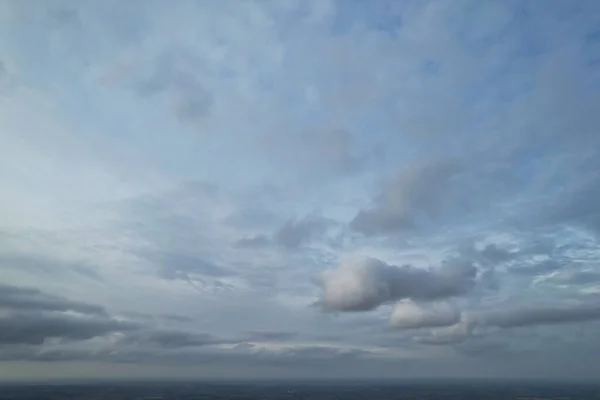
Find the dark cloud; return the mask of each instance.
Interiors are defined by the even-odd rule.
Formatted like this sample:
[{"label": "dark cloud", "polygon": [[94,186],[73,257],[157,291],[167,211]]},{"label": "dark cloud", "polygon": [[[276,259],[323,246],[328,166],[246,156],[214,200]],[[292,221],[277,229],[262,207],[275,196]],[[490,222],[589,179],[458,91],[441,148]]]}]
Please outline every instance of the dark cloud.
[{"label": "dark cloud", "polygon": [[257,341],[285,341],[290,340],[298,336],[298,334],[292,332],[270,331],[246,331],[242,341],[248,342]]},{"label": "dark cloud", "polygon": [[185,323],[194,321],[194,319],[189,317],[177,314],[168,313],[156,314],[149,313],[131,312],[123,314],[129,317],[136,319],[150,321],[161,321],[180,322]]},{"label": "dark cloud", "polygon": [[511,260],[515,257],[515,253],[509,251],[505,249],[501,248],[494,244],[489,244],[480,251],[478,253],[479,262],[495,265],[506,262]]},{"label": "dark cloud", "polygon": [[0,344],[33,344],[38,345],[51,338],[70,340],[85,340],[105,335],[111,332],[119,332],[137,329],[138,325],[129,322],[119,321],[114,319],[86,316],[77,316],[55,313],[11,313],[0,318]]},{"label": "dark cloud", "polygon": [[491,326],[503,328],[515,328],[531,326],[565,324],[596,320],[600,319],[600,306],[596,305],[578,305],[567,307],[552,307],[524,308],[498,311],[485,314],[480,319],[480,323],[487,326]]},{"label": "dark cloud", "polygon": [[280,366],[294,367],[306,365],[314,368],[316,362],[320,367],[324,365],[338,365],[342,361],[364,361],[368,352],[357,349],[343,349],[326,346],[287,348],[276,350],[268,350],[255,347],[251,345],[240,345],[228,350],[200,348],[171,349],[161,350],[127,348],[90,350],[62,349],[53,348],[47,349],[42,349],[38,347],[0,349],[0,360],[11,361],[23,360],[48,362],[63,361],[87,361],[117,363],[137,363],[167,365],[224,365],[233,367],[248,366],[255,368],[262,366]]},{"label": "dark cloud", "polygon": [[42,273],[54,276],[58,274],[73,274],[101,282],[103,277],[90,266],[82,262],[78,263],[51,259],[40,256],[20,254],[13,253],[11,254],[0,254],[0,269],[12,269],[31,272],[32,273]]},{"label": "dark cloud", "polygon": [[431,300],[442,299],[467,293],[474,286],[477,269],[470,264],[458,265],[445,264],[438,269],[422,269],[407,265],[399,267],[391,265],[373,258],[355,258],[342,262],[337,268],[323,272],[320,282],[322,289],[320,304],[324,309],[334,311],[365,311],[374,309],[380,305],[391,301],[403,299],[424,300]]},{"label": "dark cloud", "polygon": [[500,357],[508,355],[511,351],[509,345],[503,342],[483,341],[477,342],[464,342],[456,345],[454,348],[460,353],[470,357]]},{"label": "dark cloud", "polygon": [[297,248],[323,234],[331,223],[329,220],[314,216],[307,216],[309,217],[288,220],[282,224],[272,236],[272,237],[262,234],[244,238],[237,241],[235,245],[240,248],[259,248],[274,244],[289,249]]},{"label": "dark cloud", "polygon": [[290,248],[294,248],[300,246],[315,236],[324,231],[327,227],[327,221],[321,218],[313,217],[308,217],[301,219],[289,220],[283,224],[279,230],[274,234],[274,240],[278,245]]},{"label": "dark cloud", "polygon": [[21,287],[4,284],[0,284],[0,308],[5,308],[22,311],[59,311],[61,312],[72,311],[85,314],[101,316],[107,316],[106,310],[103,307],[83,302],[73,301],[59,296],[47,294],[37,289]]},{"label": "dark cloud", "polygon": [[[351,228],[368,236],[380,234],[385,234],[414,229],[424,221],[430,222],[439,218],[445,213],[449,199],[456,195],[454,188],[454,182],[459,176],[461,169],[456,162],[439,160],[434,162],[422,163],[402,170],[392,179],[386,181],[382,184],[380,192],[371,207],[360,211],[351,222]],[[457,201],[454,197],[452,201]]]},{"label": "dark cloud", "polygon": [[176,348],[202,346],[218,344],[224,342],[211,335],[203,333],[181,331],[175,330],[152,330],[148,331],[142,331],[127,335],[121,342],[125,344],[146,345],[153,345],[164,348]]}]

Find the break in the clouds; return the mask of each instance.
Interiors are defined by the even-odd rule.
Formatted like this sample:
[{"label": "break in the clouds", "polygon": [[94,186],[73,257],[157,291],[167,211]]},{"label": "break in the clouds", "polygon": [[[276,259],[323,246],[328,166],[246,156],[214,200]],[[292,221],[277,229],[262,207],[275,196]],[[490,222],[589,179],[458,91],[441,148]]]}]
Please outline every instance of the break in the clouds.
[{"label": "break in the clouds", "polygon": [[600,3],[596,1],[310,1],[118,1],[8,0],[0,3],[0,375],[7,379],[101,377],[118,370],[120,377],[310,378],[319,377],[497,377],[590,379],[600,366],[597,358],[600,297],[599,206]]}]

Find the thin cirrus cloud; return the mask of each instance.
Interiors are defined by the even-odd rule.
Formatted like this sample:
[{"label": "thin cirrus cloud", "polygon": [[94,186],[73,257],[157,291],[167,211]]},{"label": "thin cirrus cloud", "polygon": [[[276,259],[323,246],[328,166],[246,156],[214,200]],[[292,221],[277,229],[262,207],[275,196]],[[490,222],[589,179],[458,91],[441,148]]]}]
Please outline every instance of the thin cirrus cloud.
[{"label": "thin cirrus cloud", "polygon": [[589,355],[597,353],[599,270],[598,148],[599,59],[598,4],[593,1],[504,2],[278,1],[69,2],[54,0],[32,4],[13,0],[0,4],[0,358],[0,375],[17,379],[74,374],[72,367],[86,361],[77,376],[101,377],[118,369],[120,376],[149,376],[240,378],[341,377],[467,377],[591,379],[599,366]]}]

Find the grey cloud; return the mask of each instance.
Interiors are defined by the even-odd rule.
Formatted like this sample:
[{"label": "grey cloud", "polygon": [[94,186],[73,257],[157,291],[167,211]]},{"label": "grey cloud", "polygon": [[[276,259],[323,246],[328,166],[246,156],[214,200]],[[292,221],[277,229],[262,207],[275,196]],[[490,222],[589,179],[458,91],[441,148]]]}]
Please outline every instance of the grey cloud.
[{"label": "grey cloud", "polygon": [[290,332],[272,331],[247,331],[243,337],[245,338],[241,341],[249,342],[256,341],[284,341],[292,339],[298,336],[297,333]]},{"label": "grey cloud", "polygon": [[327,228],[331,223],[329,220],[315,216],[306,216],[308,217],[287,220],[281,225],[271,237],[263,234],[242,238],[235,243],[236,247],[243,248],[259,248],[274,244],[288,249],[297,248],[324,233]]},{"label": "grey cloud", "polygon": [[0,255],[0,269],[7,268],[28,271],[34,273],[41,273],[53,275],[62,274],[73,274],[92,279],[101,282],[103,277],[90,266],[82,262],[78,263],[70,261],[64,261],[51,259],[40,256],[20,254],[12,253],[14,254],[4,254]]},{"label": "grey cloud", "polygon": [[578,285],[591,284],[600,282],[600,273],[595,271],[585,270],[587,271],[576,271],[563,274],[552,277],[552,281],[560,284],[573,285]]},{"label": "grey cloud", "polygon": [[353,173],[359,171],[364,164],[365,160],[353,155],[353,137],[347,130],[341,129],[330,129],[322,131],[315,131],[308,135],[303,135],[303,140],[310,142],[312,146],[310,153],[319,157],[316,161],[319,164],[326,164],[337,172],[342,173]]},{"label": "grey cloud", "polygon": [[414,338],[416,342],[431,345],[446,345],[460,343],[464,342],[471,337],[476,326],[477,321],[469,316],[463,314],[460,321],[453,325],[434,329],[430,331],[428,335],[420,335]]},{"label": "grey cloud", "polygon": [[524,308],[509,310],[505,310],[488,313],[481,316],[480,321],[483,325],[504,328],[515,328],[531,326],[565,324],[596,320],[600,319],[600,306],[596,305],[576,305],[578,306],[547,308],[542,307],[536,308]]},{"label": "grey cloud", "polygon": [[448,345],[462,343],[474,337],[485,337],[488,332],[485,328],[499,328],[506,330],[517,328],[578,323],[600,320],[600,306],[593,304],[582,304],[566,307],[537,307],[488,311],[477,314],[463,314],[462,319],[457,324],[431,330],[428,334],[415,337],[415,341],[422,344],[439,345]]},{"label": "grey cloud", "polygon": [[477,271],[472,265],[443,265],[438,269],[420,269],[408,265],[400,267],[394,266],[373,258],[360,257],[341,262],[337,268],[325,271],[321,276],[322,295],[319,303],[324,309],[334,311],[364,311],[371,310],[382,304],[399,299],[428,300],[442,299],[464,294],[471,290],[475,282]]},{"label": "grey cloud", "polygon": [[492,264],[497,264],[505,262],[510,260],[514,258],[516,254],[505,249],[501,248],[494,244],[489,244],[478,253],[480,261],[485,263]]},{"label": "grey cloud", "polygon": [[188,322],[193,322],[194,319],[186,316],[177,314],[169,313],[156,314],[148,313],[133,312],[123,313],[127,316],[135,319],[151,321],[161,320],[166,321],[187,323]]},{"label": "grey cloud", "polygon": [[396,303],[394,309],[390,317],[390,324],[396,328],[407,329],[413,329],[439,327],[455,325],[460,321],[461,313],[454,307],[448,304],[442,303],[419,304],[413,301],[407,300]]},{"label": "grey cloud", "polygon": [[104,316],[107,314],[105,309],[100,306],[71,300],[58,296],[47,294],[37,289],[21,287],[4,284],[0,284],[0,308],[7,308],[16,310],[31,311],[73,311],[85,314]]},{"label": "grey cloud", "polygon": [[0,317],[0,344],[42,344],[46,339],[55,338],[69,340],[85,340],[115,332],[137,329],[138,325],[131,323],[107,318],[91,317],[78,317],[64,314],[44,313],[11,313],[6,316]]},{"label": "grey cloud", "polygon": [[394,178],[384,182],[379,193],[371,207],[360,211],[351,222],[351,228],[368,236],[380,234],[386,234],[413,229],[420,225],[422,221],[432,221],[441,217],[447,207],[448,200],[455,194],[453,181],[457,179],[461,170],[456,162],[439,160],[434,162],[423,163],[401,170]]},{"label": "grey cloud", "polygon": [[216,265],[198,256],[191,254],[162,251],[153,251],[145,253],[149,259],[158,266],[159,275],[166,279],[177,279],[188,280],[195,276],[220,277],[227,276],[231,274],[227,269]]},{"label": "grey cloud", "polygon": [[254,368],[261,366],[310,366],[314,368],[315,362],[319,365],[337,365],[341,361],[363,361],[368,352],[357,349],[342,349],[324,346],[293,348],[274,350],[259,349],[249,345],[245,346],[240,345],[228,350],[221,349],[195,348],[158,350],[125,348],[115,349],[83,350],[62,348],[58,349],[47,349],[33,348],[0,350],[0,360],[22,360],[48,362],[61,361],[88,361],[118,363],[135,363],[169,365],[222,365],[238,367],[242,365]]},{"label": "grey cloud", "polygon": [[466,342],[457,344],[454,348],[460,353],[472,357],[487,357],[491,356],[498,357],[509,355],[511,351],[509,345],[503,342],[498,342],[485,341],[481,342]]},{"label": "grey cloud", "polygon": [[309,129],[282,135],[277,132],[267,132],[262,138],[263,142],[280,166],[292,167],[296,178],[313,180],[329,179],[333,177],[348,176],[359,172],[365,168],[367,156],[355,154],[355,140],[349,131],[342,129],[321,129],[313,127]]},{"label": "grey cloud", "polygon": [[126,337],[122,339],[122,343],[126,344],[147,345],[154,345],[165,348],[176,348],[212,345],[224,342],[211,335],[203,333],[181,331],[177,330],[149,330],[127,335]]},{"label": "grey cloud", "polygon": [[285,247],[292,248],[298,247],[316,235],[324,231],[327,226],[327,221],[321,218],[313,217],[307,217],[302,219],[290,220],[284,223],[282,227],[278,230],[274,236],[275,243]]},{"label": "grey cloud", "polygon": [[557,260],[549,259],[551,260],[547,260],[538,262],[532,262],[532,265],[521,265],[509,268],[509,271],[516,274],[525,275],[541,275],[553,272],[563,267],[563,263]]},{"label": "grey cloud", "polygon": [[235,246],[241,248],[259,248],[264,247],[270,244],[270,240],[268,236],[260,234],[262,235],[259,235],[243,238],[235,242]]}]

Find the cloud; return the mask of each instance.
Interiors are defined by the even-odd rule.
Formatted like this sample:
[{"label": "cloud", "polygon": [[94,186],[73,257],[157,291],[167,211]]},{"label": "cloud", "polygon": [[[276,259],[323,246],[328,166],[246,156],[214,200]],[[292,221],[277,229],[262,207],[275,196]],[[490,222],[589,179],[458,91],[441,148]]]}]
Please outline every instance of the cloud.
[{"label": "cloud", "polygon": [[453,325],[437,328],[432,330],[426,335],[420,335],[415,337],[415,341],[419,343],[431,345],[450,345],[464,342],[471,337],[476,326],[476,320],[467,315],[463,314],[458,322]]},{"label": "cloud", "polygon": [[161,252],[154,252],[148,255],[149,259],[158,266],[160,276],[166,279],[175,279],[188,280],[195,276],[223,277],[231,274],[227,269],[220,267],[197,256],[183,253]]},{"label": "cloud", "polygon": [[536,307],[502,310],[484,314],[481,318],[481,322],[483,325],[503,328],[507,329],[531,326],[565,324],[597,320],[600,319],[600,306],[594,305],[583,304],[579,305],[566,307],[562,306],[556,307]]},{"label": "cloud", "polygon": [[280,245],[285,247],[292,248],[298,247],[325,230],[328,224],[326,220],[314,217],[307,217],[303,219],[289,220],[284,223],[275,234],[274,237],[275,242]]},{"label": "cloud", "polygon": [[332,221],[320,217],[312,216],[308,216],[303,218],[288,219],[271,235],[260,234],[243,238],[236,241],[235,246],[241,248],[262,248],[269,245],[276,245],[283,248],[290,249],[296,249],[308,243],[312,240],[319,239],[332,223]]},{"label": "cloud", "polygon": [[156,314],[139,312],[127,312],[123,314],[130,318],[148,321],[165,321],[181,323],[186,323],[193,322],[194,319],[186,316],[172,313],[160,313]]},{"label": "cloud", "polygon": [[262,348],[250,345],[239,345],[229,349],[221,349],[209,347],[161,350],[126,348],[121,348],[117,350],[104,348],[87,350],[63,348],[53,348],[43,349],[32,347],[21,349],[12,348],[0,350],[0,360],[21,361],[25,360],[46,362],[67,361],[89,361],[115,363],[156,364],[161,365],[198,366],[210,364],[212,368],[219,366],[226,366],[230,368],[238,368],[242,366],[248,366],[255,368],[267,366],[296,368],[307,366],[313,368],[316,362],[320,366],[339,366],[341,362],[363,362],[368,359],[369,352],[358,349],[344,349],[327,346],[306,346],[271,349]]},{"label": "cloud", "polygon": [[150,330],[127,335],[121,340],[123,344],[148,345],[155,345],[164,348],[172,348],[193,347],[218,344],[224,342],[211,335],[203,333],[181,331],[175,330]]},{"label": "cloud", "polygon": [[450,326],[459,322],[461,318],[461,314],[457,309],[450,305],[445,303],[438,303],[420,304],[409,300],[405,300],[397,303],[394,308],[390,317],[390,324],[394,327],[404,329],[411,329],[428,328]]},{"label": "cloud", "polygon": [[[26,334],[34,344],[6,344],[1,351],[25,352],[23,357],[60,363],[73,359],[107,362],[194,364],[194,369],[220,362],[226,374],[270,364],[275,378],[302,364],[310,373],[352,374],[354,361],[369,374],[449,373],[500,376],[543,372],[534,368],[482,351],[468,370],[462,348],[481,342],[505,343],[510,350],[536,348],[545,362],[573,375],[555,347],[581,343],[580,370],[589,375],[598,368],[584,362],[597,353],[595,301],[598,296],[598,220],[599,122],[598,25],[593,2],[539,4],[535,2],[354,2],[292,1],[206,2],[79,2],[73,6],[51,1],[32,8],[20,1],[0,2],[0,276],[0,316],[59,336]],[[19,365],[4,364],[0,372],[19,370]],[[344,259],[360,253],[372,258]]]},{"label": "cloud", "polygon": [[404,299],[421,300],[431,300],[442,299],[465,294],[473,287],[477,271],[472,265],[444,265],[437,269],[420,269],[409,265],[398,267],[373,258],[359,257],[341,262],[336,268],[323,272],[320,282],[322,289],[320,303],[326,310],[337,311],[366,311],[374,309],[383,304],[391,301]]},{"label": "cloud", "polygon": [[512,267],[509,271],[516,274],[525,275],[541,275],[550,273],[555,271],[563,267],[563,263],[558,260],[550,259],[545,261],[535,262],[535,261],[530,265],[523,265]]},{"label": "cloud", "polygon": [[42,344],[46,339],[85,340],[105,335],[109,333],[126,331],[139,328],[136,324],[112,319],[87,316],[75,316],[62,314],[26,313],[11,313],[0,317],[0,344]]},{"label": "cloud", "polygon": [[455,181],[458,177],[461,170],[457,162],[445,160],[437,160],[418,164],[403,169],[392,179],[385,181],[382,185],[379,193],[371,207],[360,211],[351,222],[351,228],[368,236],[380,234],[386,234],[416,229],[424,223],[429,224],[435,222],[444,215],[449,201],[456,201]]},{"label": "cloud", "polygon": [[0,254],[0,269],[11,269],[25,271],[35,274],[41,273],[53,275],[62,274],[73,274],[100,282],[102,281],[101,275],[95,270],[93,266],[88,265],[84,262],[78,262],[58,260],[54,260],[50,258],[32,254],[27,254],[9,253],[7,254]]},{"label": "cloud", "polygon": [[569,272],[562,274],[556,275],[551,278],[551,281],[561,284],[568,285],[577,285],[594,284],[600,282],[600,272],[589,270],[585,271],[575,271]]},{"label": "cloud", "polygon": [[34,288],[21,287],[5,284],[0,284],[0,308],[6,308],[14,310],[27,311],[59,311],[61,312],[72,311],[84,314],[103,316],[107,315],[106,310],[100,306],[83,302],[73,301],[59,296],[48,294]]},{"label": "cloud", "polygon": [[297,333],[280,331],[246,331],[244,336],[244,340],[239,340],[243,342],[264,341],[285,341],[293,339],[299,335]]},{"label": "cloud", "polygon": [[265,235],[258,235],[254,236],[243,238],[236,241],[235,246],[241,248],[260,248],[266,246],[270,243],[270,238]]},{"label": "cloud", "polygon": [[173,112],[179,121],[183,123],[192,123],[197,121],[208,114],[213,102],[213,97],[190,67],[183,69],[177,66],[176,58],[172,55],[165,55],[157,61],[155,71],[147,78],[140,81],[135,84],[135,92],[142,97],[149,97],[159,95],[165,96]]}]

